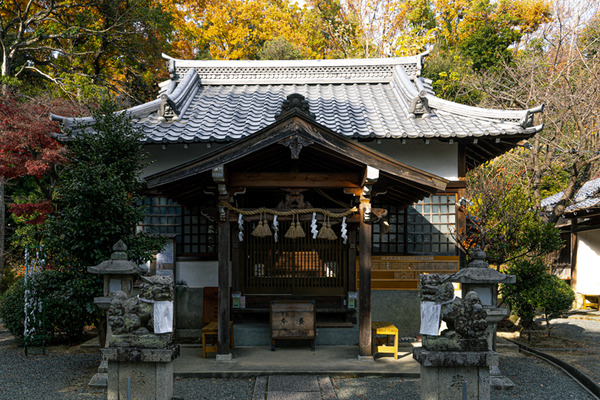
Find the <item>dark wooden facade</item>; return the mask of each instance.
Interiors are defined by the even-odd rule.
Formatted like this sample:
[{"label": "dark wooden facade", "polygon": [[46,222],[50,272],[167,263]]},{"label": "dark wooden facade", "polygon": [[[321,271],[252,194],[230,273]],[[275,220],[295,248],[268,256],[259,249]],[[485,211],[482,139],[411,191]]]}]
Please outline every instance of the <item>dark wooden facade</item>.
[{"label": "dark wooden facade", "polygon": [[[260,303],[261,295],[270,298],[285,295],[294,298],[330,298],[322,304],[330,311],[341,311],[341,299],[355,289],[356,232],[358,227],[359,265],[359,334],[360,356],[371,356],[371,224],[385,215],[385,210],[373,209],[370,199],[378,193],[388,202],[404,207],[446,187],[447,181],[435,175],[410,167],[317,124],[308,114],[293,110],[272,125],[255,134],[199,159],[147,179],[148,185],[185,205],[202,204],[213,207],[213,216],[219,220],[218,246],[219,300],[219,355],[230,354],[230,289],[249,295],[248,307],[261,311],[266,306]],[[347,216],[349,239],[344,245],[340,237],[334,241],[312,239],[308,224],[313,214],[302,211],[314,208],[333,213],[340,211],[340,203],[349,205],[343,211],[357,205],[356,211]],[[262,207],[274,209],[281,213],[291,212],[292,216],[280,215],[280,240],[252,237],[250,227],[265,216],[246,215],[243,241],[239,241],[238,222],[239,214],[232,210],[249,211]],[[295,217],[306,232],[304,238],[288,239],[283,236]],[[303,191],[318,191],[323,197],[319,204],[303,205]],[[266,220],[271,223],[273,216],[266,212]]]}]

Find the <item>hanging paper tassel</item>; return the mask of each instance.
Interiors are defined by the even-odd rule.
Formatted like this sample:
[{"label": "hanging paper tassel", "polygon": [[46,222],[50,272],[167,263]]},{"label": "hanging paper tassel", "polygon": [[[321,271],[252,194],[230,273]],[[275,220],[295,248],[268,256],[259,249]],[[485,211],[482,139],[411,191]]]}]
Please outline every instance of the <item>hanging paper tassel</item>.
[{"label": "hanging paper tassel", "polygon": [[313,212],[312,214],[312,218],[310,228],[311,226],[311,231],[313,239],[316,239],[318,234],[318,229],[316,217],[316,212]]},{"label": "hanging paper tassel", "polygon": [[244,236],[244,232],[243,234],[244,229],[243,224],[243,217],[241,213],[240,213],[238,217],[238,225],[239,229],[238,236],[240,242],[243,242]]},{"label": "hanging paper tassel", "polygon": [[279,216],[275,215],[274,214],[273,221],[273,231],[274,241],[277,242],[278,240],[279,222],[278,224],[277,217]]},{"label": "hanging paper tassel", "polygon": [[347,244],[348,237],[347,232],[346,217],[343,217],[342,221],[341,230],[341,236],[343,240],[343,245]]}]

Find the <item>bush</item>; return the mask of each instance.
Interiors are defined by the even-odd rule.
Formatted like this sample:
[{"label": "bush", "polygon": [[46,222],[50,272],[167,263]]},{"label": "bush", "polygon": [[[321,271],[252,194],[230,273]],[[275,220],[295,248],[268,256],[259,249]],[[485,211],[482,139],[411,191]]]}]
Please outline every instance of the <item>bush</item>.
[{"label": "bush", "polygon": [[558,277],[557,276],[548,274],[544,281],[541,285],[541,289],[539,306],[543,313],[546,321],[547,331],[548,335],[550,335],[550,320],[559,317],[564,313],[570,310],[575,299],[575,294],[569,285]]},{"label": "bush", "polygon": [[[43,302],[43,312],[45,336],[48,341],[55,339],[62,339],[71,340],[81,335],[84,327],[91,324],[97,316],[97,309],[93,302],[94,297],[100,295],[102,285],[97,276],[81,275],[71,271],[46,270],[36,274],[31,281],[31,288]],[[24,326],[24,296],[25,290],[24,279],[20,279],[9,290],[4,297],[0,309],[0,315],[3,319],[7,328],[16,338],[22,339]],[[42,319],[41,311],[36,309],[36,318]]]},{"label": "bush", "polygon": [[[538,311],[543,312],[549,325],[551,319],[559,316],[564,312],[570,309],[574,298],[574,294],[571,288],[557,277],[549,273],[549,269],[541,259],[524,259],[510,263],[505,272],[516,276],[516,283],[511,285],[502,285],[501,290],[502,297],[513,313],[519,317],[521,327],[528,331],[528,338]],[[548,325],[548,333],[550,329]]]},{"label": "bush", "polygon": [[19,339],[23,339],[24,319],[24,279],[21,277],[7,290],[0,300],[0,318],[2,318],[4,326],[8,329],[15,338]]},{"label": "bush", "polygon": [[7,265],[1,273],[0,271],[0,297],[16,282],[18,278],[18,274],[16,269],[11,267]]}]

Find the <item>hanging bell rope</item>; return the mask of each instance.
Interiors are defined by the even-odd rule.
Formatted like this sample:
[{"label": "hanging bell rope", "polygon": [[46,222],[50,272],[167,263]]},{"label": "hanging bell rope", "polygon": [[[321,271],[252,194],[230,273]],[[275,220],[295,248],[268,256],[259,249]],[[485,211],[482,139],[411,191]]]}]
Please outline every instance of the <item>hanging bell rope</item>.
[{"label": "hanging bell rope", "polygon": [[330,217],[326,217],[323,223],[323,225],[317,236],[317,238],[321,239],[330,240],[336,240],[337,236],[331,228],[331,224],[329,218]]},{"label": "hanging bell rope", "polygon": [[[288,230],[285,235],[286,238],[291,239],[295,239],[305,237],[305,233],[299,221],[299,216],[295,216],[293,214],[292,218],[292,221]],[[295,217],[297,221],[293,221]]]},{"label": "hanging bell rope", "polygon": [[270,236],[272,236],[272,233],[266,220],[266,215],[263,220],[263,216],[261,213],[260,221],[252,232],[251,234],[256,237],[262,238]]}]

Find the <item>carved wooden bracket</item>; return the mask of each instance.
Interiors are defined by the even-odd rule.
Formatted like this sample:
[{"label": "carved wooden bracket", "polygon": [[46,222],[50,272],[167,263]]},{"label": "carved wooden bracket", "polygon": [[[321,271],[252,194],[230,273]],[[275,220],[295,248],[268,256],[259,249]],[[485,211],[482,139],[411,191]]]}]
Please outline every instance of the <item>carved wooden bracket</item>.
[{"label": "carved wooden bracket", "polygon": [[224,196],[228,195],[228,192],[226,182],[226,172],[225,167],[223,165],[212,168],[212,177],[218,188],[219,195]]},{"label": "carved wooden bracket", "polygon": [[289,137],[278,142],[280,144],[289,148],[291,152],[291,159],[299,159],[299,155],[302,149],[310,145],[314,144],[314,142],[299,135],[295,135],[290,137]]}]

